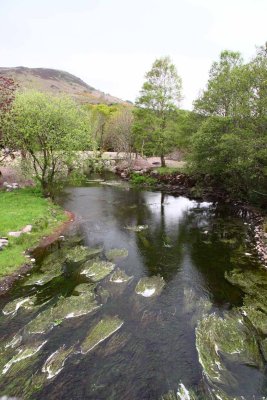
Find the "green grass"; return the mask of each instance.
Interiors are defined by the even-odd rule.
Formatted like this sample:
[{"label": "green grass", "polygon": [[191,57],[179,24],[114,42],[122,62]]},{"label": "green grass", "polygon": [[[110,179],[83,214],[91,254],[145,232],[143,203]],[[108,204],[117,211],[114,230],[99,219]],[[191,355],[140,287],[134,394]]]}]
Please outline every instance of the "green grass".
[{"label": "green grass", "polygon": [[0,219],[0,237],[6,237],[10,231],[18,231],[27,225],[33,225],[32,233],[27,234],[23,234],[18,238],[9,237],[9,244],[4,250],[0,252],[0,277],[3,277],[15,271],[20,266],[25,263],[27,259],[24,254],[26,250],[38,244],[39,240],[44,236],[48,235],[67,218],[62,209],[58,206],[52,203],[51,200],[43,198],[39,190],[32,188],[26,188],[8,192],[0,192],[0,208],[1,212]]},{"label": "green grass", "polygon": [[185,171],[185,167],[181,165],[182,166],[176,167],[160,167],[156,169],[156,172],[160,174],[161,175],[179,173],[183,173]]}]

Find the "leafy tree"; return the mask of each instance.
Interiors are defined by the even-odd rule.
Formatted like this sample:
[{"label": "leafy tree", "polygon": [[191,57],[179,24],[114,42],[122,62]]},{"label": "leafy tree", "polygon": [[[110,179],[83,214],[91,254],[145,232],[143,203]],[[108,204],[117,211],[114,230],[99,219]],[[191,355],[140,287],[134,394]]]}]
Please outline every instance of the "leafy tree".
[{"label": "leafy tree", "polygon": [[112,114],[108,123],[104,142],[106,147],[118,152],[123,152],[127,154],[130,160],[131,155],[134,150],[134,139],[132,129],[133,120],[133,116],[132,109],[128,106],[126,107],[120,107],[118,111]]},{"label": "leafy tree", "polygon": [[175,66],[171,62],[169,57],[163,57],[155,60],[150,71],[145,74],[146,79],[141,90],[140,95],[136,102],[135,121],[133,129],[136,137],[135,143],[138,150],[142,152],[158,154],[160,156],[162,166],[165,166],[165,156],[174,146],[176,132],[171,123],[173,114],[179,105],[182,97],[181,95],[182,85],[181,79],[178,75]]},{"label": "leafy tree", "polygon": [[206,89],[195,103],[195,111],[207,117],[196,134],[192,137],[192,145],[191,164],[194,172],[202,174],[212,182],[221,186],[229,192],[238,197],[264,205],[267,201],[267,112],[267,55],[266,46],[257,50],[256,56],[247,64],[242,64],[240,54],[226,51],[221,54],[219,62],[213,64],[210,74],[210,78]]},{"label": "leafy tree", "polygon": [[[1,126],[2,125],[2,121],[6,113],[9,112],[15,97],[15,93],[18,87],[18,86],[12,78],[7,77],[0,75],[0,148],[2,148],[4,144],[3,139],[3,134]],[[0,162],[2,162],[6,157],[9,153],[4,151],[0,158]]]},{"label": "leafy tree", "polygon": [[194,103],[195,112],[208,116],[212,115],[226,117],[231,116],[235,110],[235,105],[237,100],[236,95],[238,76],[234,73],[241,67],[243,62],[240,53],[224,50],[226,51],[221,52],[219,62],[215,62],[213,63],[209,73],[209,78],[206,90],[204,90],[199,98]]},{"label": "leafy tree", "polygon": [[44,195],[49,195],[56,179],[61,173],[64,168],[70,163],[70,159],[75,156],[75,151],[87,149],[90,145],[90,135],[88,119],[88,115],[75,104],[72,100],[65,97],[55,97],[52,95],[31,91],[17,94],[10,111],[7,115],[4,121],[5,143],[25,152],[32,162],[36,178],[41,184]]},{"label": "leafy tree", "polygon": [[105,104],[89,105],[89,104],[85,106],[85,109],[89,111],[90,115],[90,120],[92,136],[94,144],[95,150],[104,151],[106,133],[106,129],[110,119],[114,113],[118,112],[118,106],[113,105],[111,106]]}]

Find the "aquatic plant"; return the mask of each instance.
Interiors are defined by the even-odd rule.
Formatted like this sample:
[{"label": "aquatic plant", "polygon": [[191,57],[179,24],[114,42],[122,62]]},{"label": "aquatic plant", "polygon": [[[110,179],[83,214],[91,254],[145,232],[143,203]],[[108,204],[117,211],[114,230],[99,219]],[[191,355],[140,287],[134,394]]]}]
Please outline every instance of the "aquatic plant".
[{"label": "aquatic plant", "polygon": [[103,261],[97,260],[99,261],[89,261],[85,263],[84,264],[81,273],[82,274],[89,278],[94,282],[100,281],[101,280],[111,273],[114,269],[116,265],[110,262]]},{"label": "aquatic plant", "polygon": [[128,255],[128,250],[126,249],[122,249],[115,248],[108,250],[105,254],[107,259],[110,261],[117,261],[121,259],[126,258]]},{"label": "aquatic plant", "polygon": [[141,225],[131,226],[127,225],[126,227],[125,225],[125,229],[135,232],[140,232],[144,230],[148,229],[148,225]]},{"label": "aquatic plant", "polygon": [[115,332],[123,325],[123,321],[116,316],[114,317],[110,317],[110,316],[102,319],[94,328],[89,331],[87,336],[83,343],[81,345],[81,351],[84,355],[85,354],[112,335]]},{"label": "aquatic plant", "polygon": [[38,314],[36,318],[32,320],[26,325],[25,329],[27,333],[34,334],[43,334],[47,332],[63,322],[64,319],[67,319],[77,317],[88,314],[100,307],[95,300],[94,293],[88,292],[77,296],[61,297],[58,302],[54,307],[47,309]]},{"label": "aquatic plant", "polygon": [[163,278],[159,276],[153,276],[151,277],[144,277],[140,279],[135,289],[136,293],[141,295],[144,297],[153,297],[159,295],[165,285],[165,283]]},{"label": "aquatic plant", "polygon": [[123,271],[119,268],[118,267],[110,277],[110,281],[114,283],[119,283],[128,282],[131,278],[132,280],[132,276],[128,276],[125,272],[126,271]]},{"label": "aquatic plant", "polygon": [[4,367],[2,371],[2,374],[6,374],[8,371],[12,366],[12,365],[22,361],[30,357],[31,357],[39,351],[44,345],[47,341],[47,340],[42,342],[38,342],[32,345],[28,345],[22,346],[17,349],[17,353]]},{"label": "aquatic plant", "polygon": [[204,317],[199,323],[196,330],[196,345],[200,363],[203,367],[203,371],[208,380],[216,384],[220,383],[230,387],[235,384],[235,379],[227,370],[223,362],[222,355],[233,362],[237,362],[257,367],[262,367],[262,359],[256,339],[247,326],[243,317],[235,312],[226,314],[224,319],[214,314]]},{"label": "aquatic plant", "polygon": [[15,316],[17,312],[20,308],[31,309],[32,309],[36,300],[36,296],[30,296],[32,297],[21,298],[17,298],[6,304],[2,311],[2,312],[4,315],[8,315]]},{"label": "aquatic plant", "polygon": [[72,354],[74,350],[74,346],[72,346],[68,348],[64,345],[57,350],[48,357],[48,358],[45,362],[42,368],[42,372],[46,373],[47,375],[47,379],[51,379],[57,375],[61,372],[67,359]]}]

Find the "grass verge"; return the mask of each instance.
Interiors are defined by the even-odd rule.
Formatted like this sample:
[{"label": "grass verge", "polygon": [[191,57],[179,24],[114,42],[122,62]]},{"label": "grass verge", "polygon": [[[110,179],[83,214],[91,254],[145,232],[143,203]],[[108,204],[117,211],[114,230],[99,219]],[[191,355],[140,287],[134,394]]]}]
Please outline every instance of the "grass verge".
[{"label": "grass verge", "polygon": [[185,166],[180,166],[178,167],[157,167],[155,171],[161,175],[167,175],[177,173],[181,173],[185,172]]},{"label": "grass verge", "polygon": [[51,200],[43,198],[40,191],[35,188],[26,188],[8,192],[0,192],[0,237],[8,237],[8,232],[13,231],[18,231],[27,225],[33,225],[32,232],[23,234],[17,238],[9,237],[9,244],[0,253],[0,279],[12,273],[28,260],[25,256],[24,252],[28,249],[38,244],[41,238],[50,234],[63,222],[67,220],[67,217],[62,209],[58,206],[52,203]]}]

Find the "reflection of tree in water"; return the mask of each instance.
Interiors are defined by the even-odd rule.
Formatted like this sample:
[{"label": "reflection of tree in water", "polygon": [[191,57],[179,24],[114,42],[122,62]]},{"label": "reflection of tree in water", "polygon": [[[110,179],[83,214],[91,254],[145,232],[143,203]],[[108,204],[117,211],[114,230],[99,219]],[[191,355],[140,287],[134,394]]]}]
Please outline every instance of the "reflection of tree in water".
[{"label": "reflection of tree in water", "polygon": [[[234,268],[236,263],[240,263],[241,259],[245,252],[244,248],[246,231],[242,220],[237,218],[230,214],[230,210],[221,209],[219,206],[214,209],[212,208],[203,213],[192,213],[190,222],[187,227],[187,234],[186,241],[192,262],[197,270],[202,274],[207,289],[214,303],[218,305],[227,304],[240,304],[241,298],[241,294],[240,290],[230,285],[224,278],[225,271],[228,271]],[[246,262],[250,262],[247,258]]]}]

